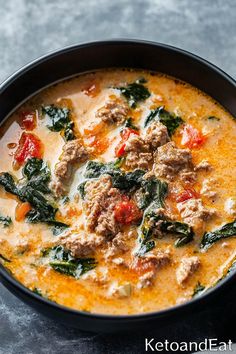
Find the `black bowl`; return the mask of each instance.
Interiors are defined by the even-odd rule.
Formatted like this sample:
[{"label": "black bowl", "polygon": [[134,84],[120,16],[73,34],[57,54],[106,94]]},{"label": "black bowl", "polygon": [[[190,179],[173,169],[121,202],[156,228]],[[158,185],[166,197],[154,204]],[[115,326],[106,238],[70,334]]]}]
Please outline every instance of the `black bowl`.
[{"label": "black bowl", "polygon": [[[0,122],[4,121],[14,109],[38,91],[54,83],[77,74],[104,68],[121,67],[140,68],[165,73],[189,83],[210,95],[232,114],[236,117],[236,82],[221,70],[208,62],[188,52],[166,45],[144,41],[130,40],[111,40],[78,45],[63,49],[43,57],[31,63],[18,71],[5,81],[0,87]],[[0,276],[3,284],[15,295],[47,316],[52,317],[66,324],[88,331],[106,331],[106,332],[135,329],[152,324],[155,320],[158,326],[170,323],[208,307],[218,307],[232,290],[235,279],[234,274],[228,277],[212,289],[200,297],[183,304],[165,310],[143,314],[118,316],[93,314],[75,310],[57,304],[41,297],[26,288],[11,276],[11,275],[1,264],[0,269]]]}]

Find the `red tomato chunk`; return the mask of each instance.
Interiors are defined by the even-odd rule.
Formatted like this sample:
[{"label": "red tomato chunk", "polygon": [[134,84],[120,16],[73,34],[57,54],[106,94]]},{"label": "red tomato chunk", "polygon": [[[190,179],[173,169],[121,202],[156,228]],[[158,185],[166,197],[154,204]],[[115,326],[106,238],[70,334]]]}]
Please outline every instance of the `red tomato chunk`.
[{"label": "red tomato chunk", "polygon": [[202,133],[202,132],[192,126],[193,125],[186,124],[183,129],[182,133],[182,137],[181,144],[191,149],[200,147],[206,140],[206,138]]},{"label": "red tomato chunk", "polygon": [[28,133],[23,132],[20,138],[18,145],[18,147],[15,153],[15,161],[20,165],[24,164],[29,158],[34,158],[32,157],[38,158],[42,158],[43,154],[43,146],[41,140],[36,136],[34,134]]},{"label": "red tomato chunk", "polygon": [[20,119],[19,124],[21,128],[22,129],[26,130],[31,131],[36,128],[36,112],[34,111],[30,112],[22,112],[20,116]]},{"label": "red tomato chunk", "polygon": [[185,190],[179,194],[176,198],[176,202],[178,203],[186,201],[190,199],[198,199],[200,197],[199,192],[198,194],[195,190],[191,189],[187,189]]},{"label": "red tomato chunk", "polygon": [[133,222],[137,221],[142,217],[142,213],[141,212],[138,208],[134,201],[125,198],[125,199],[116,205],[115,208],[114,213],[115,211],[115,219],[120,223],[125,225],[130,224]]},{"label": "red tomato chunk", "polygon": [[124,155],[125,153],[126,142],[130,136],[132,134],[139,135],[139,132],[134,129],[128,128],[126,128],[122,130],[120,136],[121,134],[121,138],[122,138],[120,142],[115,149],[115,153],[117,157],[120,157]]}]

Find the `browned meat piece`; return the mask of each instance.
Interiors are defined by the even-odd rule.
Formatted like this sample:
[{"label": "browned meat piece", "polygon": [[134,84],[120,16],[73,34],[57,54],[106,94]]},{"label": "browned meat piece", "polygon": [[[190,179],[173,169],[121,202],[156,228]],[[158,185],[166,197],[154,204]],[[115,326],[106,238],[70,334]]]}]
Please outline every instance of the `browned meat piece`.
[{"label": "browned meat piece", "polygon": [[127,140],[125,149],[126,155],[126,166],[132,169],[139,168],[144,169],[148,169],[150,165],[153,161],[153,151],[158,147],[164,144],[169,141],[169,138],[167,128],[162,124],[158,122],[153,122],[147,129],[143,136],[139,136],[135,134],[131,134],[128,140]]},{"label": "browned meat piece", "polygon": [[149,144],[151,150],[154,150],[159,147],[165,144],[170,140],[166,126],[159,122],[153,122],[147,129],[145,133],[144,139],[147,144]]},{"label": "browned meat piece", "polygon": [[190,199],[186,201],[181,203],[177,203],[178,209],[184,221],[197,229],[200,229],[205,221],[212,217],[215,213],[215,211],[214,210],[210,210],[204,207],[202,203],[201,199]]},{"label": "browned meat piece", "polygon": [[198,257],[194,256],[190,257],[186,257],[182,259],[180,265],[177,270],[176,273],[176,278],[179,285],[183,285],[191,276],[195,271],[197,271],[200,265],[200,261]]},{"label": "browned meat piece", "polygon": [[149,166],[153,159],[152,151],[151,153],[149,147],[149,146],[140,136],[133,134],[132,133],[127,141],[125,149],[126,153],[126,166],[132,169],[139,168],[144,169],[148,169]]},{"label": "browned meat piece", "polygon": [[125,120],[127,116],[128,112],[128,106],[123,103],[119,103],[115,101],[109,101],[102,107],[96,112],[96,118],[100,119],[104,122],[112,124],[113,123],[122,124]]},{"label": "browned meat piece", "polygon": [[51,183],[51,187],[54,192],[56,196],[60,196],[66,193],[71,177],[72,177],[74,164],[81,162],[83,162],[88,158],[88,154],[86,150],[79,139],[78,139],[67,142],[63,147],[63,151],[59,161],[55,168],[54,175],[55,173],[55,179]]},{"label": "browned meat piece", "polygon": [[186,179],[186,175],[188,180],[195,178],[195,174],[193,171],[192,159],[191,152],[187,149],[178,149],[173,142],[170,142],[158,148],[155,155],[155,159],[154,172],[156,176],[165,178],[171,181],[175,179],[178,174],[182,179]]},{"label": "browned meat piece", "polygon": [[106,251],[105,252],[105,256],[108,260],[111,257],[116,256],[121,253],[123,253],[127,251],[128,249],[126,242],[126,235],[125,235],[120,232],[113,238],[113,240],[109,242],[108,242]]},{"label": "browned meat piece", "polygon": [[202,160],[196,167],[195,165],[194,171],[208,171],[212,170],[212,166],[210,164],[207,160]]},{"label": "browned meat piece", "polygon": [[64,245],[66,249],[70,250],[73,256],[78,257],[82,257],[90,255],[94,253],[95,252],[97,248],[101,247],[104,242],[104,237],[93,234],[85,233],[73,233],[69,232],[68,234],[64,234],[62,238],[60,240],[62,245]]},{"label": "browned meat piece", "polygon": [[214,178],[207,178],[209,179],[204,179],[200,193],[206,197],[213,200],[216,198],[218,193],[214,190],[219,185],[218,181]]},{"label": "browned meat piece", "polygon": [[122,200],[122,196],[119,190],[112,187],[111,177],[107,175],[103,175],[99,180],[87,182],[85,189],[86,191],[85,209],[87,217],[87,227],[89,231],[98,233],[103,236],[114,236],[118,233],[120,229],[119,225],[115,219],[114,214],[114,208],[117,203]]}]

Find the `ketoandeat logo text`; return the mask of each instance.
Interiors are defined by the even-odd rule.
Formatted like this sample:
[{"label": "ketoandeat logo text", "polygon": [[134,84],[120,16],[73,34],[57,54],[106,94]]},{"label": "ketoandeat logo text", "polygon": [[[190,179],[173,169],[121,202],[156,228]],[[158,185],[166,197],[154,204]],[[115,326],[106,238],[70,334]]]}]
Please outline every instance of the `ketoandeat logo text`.
[{"label": "ketoandeat logo text", "polygon": [[170,351],[171,352],[191,352],[204,351],[208,350],[214,352],[218,352],[216,351],[222,352],[226,351],[227,352],[232,351],[232,341],[230,340],[227,342],[220,342],[217,338],[207,339],[201,342],[196,342],[192,341],[188,342],[172,342],[167,340],[167,339],[162,342],[161,341],[157,341],[153,338],[149,339],[150,338],[145,338],[145,351],[148,352],[162,352],[162,351],[166,352]]}]

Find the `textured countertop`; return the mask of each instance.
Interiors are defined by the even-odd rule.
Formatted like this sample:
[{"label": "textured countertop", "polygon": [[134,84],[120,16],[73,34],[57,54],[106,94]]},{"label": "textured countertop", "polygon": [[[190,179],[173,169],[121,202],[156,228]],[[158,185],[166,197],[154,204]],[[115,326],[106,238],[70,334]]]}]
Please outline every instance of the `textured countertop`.
[{"label": "textured countertop", "polygon": [[[147,39],[174,45],[193,52],[216,64],[232,76],[236,77],[236,0],[230,0],[129,0],[99,0],[69,0],[65,1],[59,0],[0,0],[1,19],[0,24],[0,81],[25,64],[43,54],[64,46],[86,41],[113,38],[134,38]],[[75,353],[104,353],[140,353],[144,351],[144,336],[177,341],[186,340],[202,340],[207,337],[214,338],[224,336],[223,328],[230,319],[226,318],[224,304],[220,310],[220,321],[215,321],[211,312],[199,314],[189,321],[180,319],[177,325],[166,328],[154,328],[149,332],[140,331],[140,333],[120,335],[88,334],[59,324],[40,315],[12,295],[0,283],[0,354]]]}]

